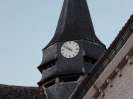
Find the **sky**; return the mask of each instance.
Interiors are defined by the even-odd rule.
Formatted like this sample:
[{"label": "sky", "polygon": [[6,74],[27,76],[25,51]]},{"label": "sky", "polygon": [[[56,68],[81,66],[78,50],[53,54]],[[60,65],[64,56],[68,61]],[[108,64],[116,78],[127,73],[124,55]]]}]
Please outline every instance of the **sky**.
[{"label": "sky", "polygon": [[[63,0],[0,0],[0,84],[18,85],[23,86],[37,86],[37,82],[41,79],[41,75],[39,71],[37,70],[37,66],[41,63],[42,57],[42,52],[41,50],[46,46],[53,36],[56,28],[61,9],[62,8]],[[108,47],[115,38],[129,18],[132,13],[133,15],[133,0],[87,0],[89,7],[92,19],[96,34],[101,41]]]}]

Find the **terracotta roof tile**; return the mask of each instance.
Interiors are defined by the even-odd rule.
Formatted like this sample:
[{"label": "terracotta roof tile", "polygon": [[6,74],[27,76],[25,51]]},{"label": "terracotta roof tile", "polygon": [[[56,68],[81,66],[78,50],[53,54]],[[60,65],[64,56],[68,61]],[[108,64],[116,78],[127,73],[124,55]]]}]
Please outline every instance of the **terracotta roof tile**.
[{"label": "terracotta roof tile", "polygon": [[31,87],[17,86],[12,86],[4,85],[0,85],[0,99],[46,99],[44,94],[43,93],[41,88],[35,87]]}]

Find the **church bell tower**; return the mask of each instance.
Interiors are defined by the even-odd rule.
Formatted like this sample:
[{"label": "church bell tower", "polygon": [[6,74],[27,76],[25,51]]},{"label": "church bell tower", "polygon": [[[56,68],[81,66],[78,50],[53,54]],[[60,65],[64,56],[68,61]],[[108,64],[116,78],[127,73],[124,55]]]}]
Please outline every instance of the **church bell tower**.
[{"label": "church bell tower", "polygon": [[39,70],[42,74],[42,78],[40,82],[38,83],[41,87],[45,88],[48,99],[69,99],[69,97],[79,83],[81,78],[85,75],[91,75],[95,63],[105,51],[106,49],[105,45],[96,37],[89,11],[86,0],[64,0],[64,2],[60,17],[58,23],[56,31],[54,36],[47,46],[43,49],[43,57],[42,62],[38,67]]}]

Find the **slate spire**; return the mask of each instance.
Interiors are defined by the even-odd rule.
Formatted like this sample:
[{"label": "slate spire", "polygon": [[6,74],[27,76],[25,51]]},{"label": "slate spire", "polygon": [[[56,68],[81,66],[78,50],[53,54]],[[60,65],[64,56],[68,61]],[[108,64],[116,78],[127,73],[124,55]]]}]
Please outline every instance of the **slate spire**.
[{"label": "slate spire", "polygon": [[90,13],[87,5],[87,1],[85,0],[64,0],[64,2],[60,17],[58,23],[55,34],[53,38],[49,44],[47,45],[49,46],[57,42],[69,41],[74,40],[86,40],[97,43],[101,43],[100,42],[96,36],[95,33],[92,22],[90,15]]},{"label": "slate spire", "polygon": [[[40,82],[38,82],[39,86],[42,86],[47,94],[48,98],[49,99],[69,99],[69,98],[74,91],[75,89],[78,85],[82,77],[89,74],[90,76],[92,73],[92,69],[93,71],[96,62],[104,52],[106,48],[105,47],[98,39],[95,34],[92,22],[87,4],[86,0],[64,0],[64,2],[62,10],[57,27],[55,34],[53,38],[50,42],[43,50],[43,57],[42,62],[39,66],[38,68],[39,70],[42,74],[42,78]],[[73,55],[77,55],[73,57],[70,56]],[[66,57],[69,56],[71,57]]]}]

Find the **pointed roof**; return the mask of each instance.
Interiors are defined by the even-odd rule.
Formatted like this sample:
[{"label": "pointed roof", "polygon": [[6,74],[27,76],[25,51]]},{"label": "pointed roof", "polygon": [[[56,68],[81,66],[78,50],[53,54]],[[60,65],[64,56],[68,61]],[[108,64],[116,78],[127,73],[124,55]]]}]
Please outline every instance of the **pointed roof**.
[{"label": "pointed roof", "polygon": [[53,38],[49,44],[47,45],[49,46],[57,42],[67,41],[74,40],[88,40],[92,42],[99,43],[101,43],[97,38],[95,34],[92,22],[86,0],[64,0],[63,8],[62,9],[58,24],[55,34]]}]

